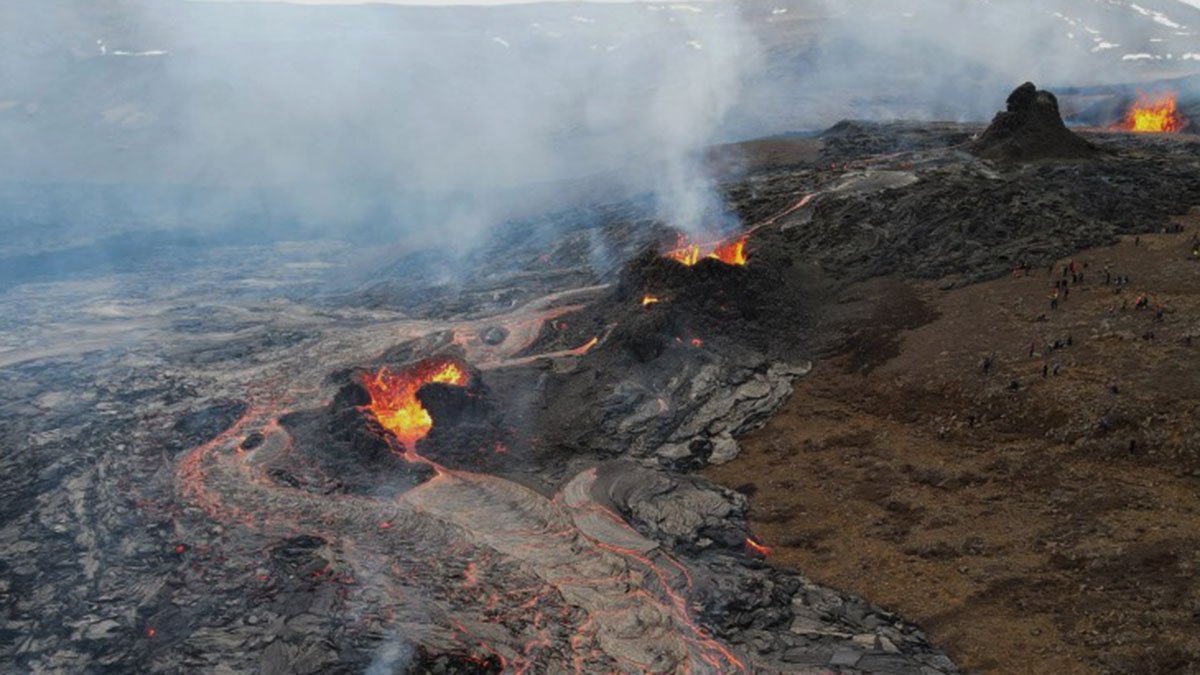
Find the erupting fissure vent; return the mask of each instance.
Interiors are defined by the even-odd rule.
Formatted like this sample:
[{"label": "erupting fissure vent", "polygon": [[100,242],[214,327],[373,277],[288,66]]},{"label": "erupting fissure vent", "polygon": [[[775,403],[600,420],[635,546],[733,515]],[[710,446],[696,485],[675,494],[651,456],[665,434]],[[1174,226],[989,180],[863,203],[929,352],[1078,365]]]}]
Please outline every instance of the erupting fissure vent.
[{"label": "erupting fissure vent", "polygon": [[743,266],[747,264],[747,258],[745,252],[746,236],[731,242],[722,241],[715,243],[702,244],[689,242],[686,236],[680,236],[675,248],[667,252],[665,256],[687,266],[692,266],[704,259],[715,259],[729,265]]},{"label": "erupting fissure vent", "polygon": [[1168,92],[1155,95],[1140,94],[1130,107],[1122,124],[1124,130],[1143,133],[1168,133],[1182,131],[1186,125],[1186,119],[1179,113],[1176,94]]},{"label": "erupting fissure vent", "polygon": [[417,393],[424,384],[437,383],[464,386],[468,383],[469,377],[464,367],[450,359],[433,359],[419,364],[405,371],[394,373],[385,367],[373,375],[364,375],[363,384],[371,398],[370,409],[381,425],[409,447],[428,433],[432,426],[432,418],[417,398]]}]

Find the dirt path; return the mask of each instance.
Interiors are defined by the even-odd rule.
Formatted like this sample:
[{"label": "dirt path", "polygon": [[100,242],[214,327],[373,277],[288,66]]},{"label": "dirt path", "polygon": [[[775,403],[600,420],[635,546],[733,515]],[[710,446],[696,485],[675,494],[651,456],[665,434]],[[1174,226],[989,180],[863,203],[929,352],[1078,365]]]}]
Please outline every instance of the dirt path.
[{"label": "dirt path", "polygon": [[[1193,213],[1183,234],[1154,235],[1084,252],[1074,259],[1083,277],[1052,311],[1049,298],[1065,264],[948,292],[927,284],[878,280],[857,289],[859,302],[875,303],[873,320],[847,343],[847,351],[799,381],[794,399],[766,428],[744,439],[740,458],[707,474],[750,495],[755,532],[774,548],[774,563],[795,567],[821,582],[857,592],[916,621],[966,669],[992,673],[1200,672],[1200,423],[1200,261],[1190,259],[1192,237],[1200,231],[1200,214]],[[1135,309],[1137,297],[1147,296],[1150,308]]]}]

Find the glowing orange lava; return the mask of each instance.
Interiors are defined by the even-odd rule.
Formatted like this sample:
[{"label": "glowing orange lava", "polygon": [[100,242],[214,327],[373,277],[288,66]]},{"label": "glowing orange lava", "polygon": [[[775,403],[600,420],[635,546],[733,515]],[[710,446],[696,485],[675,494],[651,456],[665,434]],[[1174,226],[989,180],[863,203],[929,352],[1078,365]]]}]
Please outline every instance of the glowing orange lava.
[{"label": "glowing orange lava", "polygon": [[582,356],[586,354],[595,346],[599,343],[599,336],[592,338],[582,346],[568,351],[577,356]]},{"label": "glowing orange lava", "polygon": [[705,244],[689,243],[685,236],[680,236],[675,249],[667,252],[665,256],[687,266],[693,266],[703,259],[715,259],[729,265],[743,266],[747,264],[747,258],[745,252],[746,236],[731,242],[718,242],[714,244]]},{"label": "glowing orange lava", "polygon": [[751,551],[765,557],[770,555],[773,549],[760,543],[751,538],[747,538],[745,541],[747,548]]},{"label": "glowing orange lava", "polygon": [[659,303],[660,299],[657,297],[652,295],[647,295],[642,298],[641,303],[644,306],[648,306]]},{"label": "glowing orange lava", "polygon": [[364,375],[363,384],[371,397],[370,409],[381,425],[409,447],[428,433],[432,426],[432,418],[417,398],[417,391],[426,384],[436,382],[465,387],[469,378],[464,368],[457,363],[444,359],[434,359],[420,364],[404,372],[392,373],[386,366],[374,375]]},{"label": "glowing orange lava", "polygon": [[1186,123],[1184,118],[1178,113],[1177,96],[1173,91],[1154,95],[1140,94],[1137,100],[1131,106],[1122,125],[1124,130],[1142,133],[1166,133],[1182,131]]}]

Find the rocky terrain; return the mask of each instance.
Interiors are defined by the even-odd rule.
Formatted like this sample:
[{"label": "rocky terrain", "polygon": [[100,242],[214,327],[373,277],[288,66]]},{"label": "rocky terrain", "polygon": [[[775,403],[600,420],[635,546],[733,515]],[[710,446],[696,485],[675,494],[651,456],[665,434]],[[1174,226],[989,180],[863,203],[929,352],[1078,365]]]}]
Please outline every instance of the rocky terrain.
[{"label": "rocky terrain", "polygon": [[[873,327],[857,329],[842,349],[799,382],[789,405],[762,430],[745,439],[739,459],[705,474],[751,497],[750,524],[775,550],[771,561],[803,570],[825,583],[851,588],[918,621],[966,670],[982,672],[1193,672],[1199,657],[1200,588],[1195,581],[1200,505],[1197,501],[1196,367],[1200,366],[1200,260],[1193,256],[1200,216],[1179,220],[1183,232],[1125,237],[1112,246],[1084,249],[1044,267],[949,291],[938,283],[890,277],[860,284],[847,291],[844,302],[869,307]],[[1050,309],[1050,294],[1072,262],[1082,271],[1056,310]]]},{"label": "rocky terrain", "polygon": [[[967,152],[983,125],[844,122],[818,137],[767,139],[713,156],[731,212],[744,226],[734,257],[678,262],[673,231],[641,203],[624,201],[518,221],[460,260],[464,274],[440,275],[441,253],[403,257],[348,293],[328,281],[362,266],[358,247],[288,243],[169,253],[204,263],[175,265],[165,254],[144,267],[13,286],[3,291],[0,572],[0,659],[20,671],[468,672],[586,670],[951,673],[961,665],[1007,672],[1016,663],[1122,668],[1141,658],[1175,665],[1195,653],[1185,630],[1190,565],[1187,506],[1151,525],[1128,513],[1181,495],[1179,484],[1155,492],[1172,470],[1191,480],[1190,392],[1190,233],[1158,234],[1200,201],[1200,144],[1186,137],[1083,133],[1096,152],[1084,157],[994,162]],[[453,363],[462,376],[413,390],[432,428],[402,437],[379,416],[369,378],[388,370],[406,377]],[[1036,613],[1016,634],[1063,638],[1040,653],[978,633],[1012,621],[1012,610]],[[931,587],[902,572],[879,575],[869,548],[889,571],[914,558]],[[931,611],[929,601],[968,597],[958,612]],[[997,567],[1028,564],[1023,576],[964,560],[993,556]],[[1151,612],[1121,615],[1111,593]],[[1124,239],[1129,258],[1092,250]],[[913,449],[879,440],[901,432],[914,436]],[[1060,466],[1116,466],[1054,477]],[[1093,603],[1076,615],[1062,608],[1080,596]],[[925,621],[952,660],[910,620]],[[1030,537],[1003,534],[1016,518]],[[806,403],[826,391],[819,416]]]}]

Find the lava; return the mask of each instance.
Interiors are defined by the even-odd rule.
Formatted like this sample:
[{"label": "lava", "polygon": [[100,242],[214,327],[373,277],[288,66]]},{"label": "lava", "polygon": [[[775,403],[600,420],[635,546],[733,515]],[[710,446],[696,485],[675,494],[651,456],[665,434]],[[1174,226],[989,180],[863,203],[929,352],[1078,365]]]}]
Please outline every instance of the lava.
[{"label": "lava", "polygon": [[469,378],[463,366],[449,359],[431,359],[403,372],[393,373],[386,367],[375,374],[364,376],[363,383],[371,398],[369,408],[381,425],[409,447],[426,435],[432,427],[432,418],[417,398],[417,393],[426,383],[442,383],[465,387]]},{"label": "lava", "polygon": [[752,538],[746,538],[745,543],[748,550],[764,557],[769,556],[772,552],[772,548],[769,547],[756,541]]},{"label": "lava", "polygon": [[747,264],[747,257],[745,253],[746,236],[741,237],[733,241],[723,241],[705,244],[699,243],[689,243],[687,237],[681,235],[674,249],[667,252],[665,256],[687,266],[692,266],[704,259],[715,259],[729,265],[743,266]]},{"label": "lava", "polygon": [[1121,126],[1124,130],[1142,133],[1168,133],[1181,131],[1186,125],[1186,121],[1178,111],[1177,96],[1173,91],[1154,95],[1140,94],[1137,100],[1131,105]]},{"label": "lava", "polygon": [[600,338],[597,336],[592,338],[587,342],[579,347],[568,351],[577,356],[582,356],[586,354],[599,343]]}]

